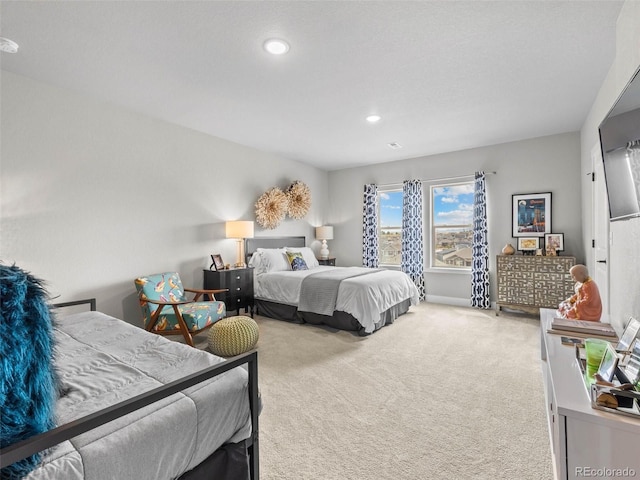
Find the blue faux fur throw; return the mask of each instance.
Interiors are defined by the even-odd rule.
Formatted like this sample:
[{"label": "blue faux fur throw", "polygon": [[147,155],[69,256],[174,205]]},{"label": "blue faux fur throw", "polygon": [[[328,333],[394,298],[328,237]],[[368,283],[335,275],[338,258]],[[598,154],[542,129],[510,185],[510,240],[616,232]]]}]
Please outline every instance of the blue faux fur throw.
[{"label": "blue faux fur throw", "polygon": [[[0,444],[4,447],[54,428],[54,412],[58,389],[53,363],[53,354],[54,346],[52,316],[43,282],[30,274],[15,266],[7,266],[0,264],[0,366]],[[36,454],[0,470],[0,479],[20,479],[37,466],[40,460],[40,455]]]}]

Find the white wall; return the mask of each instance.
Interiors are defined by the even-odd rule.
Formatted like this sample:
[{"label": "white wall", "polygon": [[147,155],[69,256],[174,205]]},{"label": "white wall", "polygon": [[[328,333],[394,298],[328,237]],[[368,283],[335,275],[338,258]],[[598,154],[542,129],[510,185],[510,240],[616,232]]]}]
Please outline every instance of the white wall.
[{"label": "white wall", "polygon": [[7,264],[15,263],[47,281],[51,294],[63,301],[96,296],[99,310],[135,324],[141,324],[133,282],[136,276],[177,269],[187,286],[200,287],[202,283],[202,268],[208,268],[211,253],[220,253],[226,263],[235,263],[236,241],[224,237],[224,221],[237,219],[254,220],[254,202],[262,193],[273,186],[287,187],[293,179],[308,183],[312,193],[312,209],[304,220],[286,220],[277,230],[265,231],[256,225],[256,236],[306,235],[310,245],[314,240],[314,227],[326,222],[327,172],[318,169],[131,112],[82,94],[61,89],[3,71],[1,78],[1,198],[0,259]]},{"label": "white wall", "polygon": [[[507,242],[517,245],[512,237],[511,216],[512,194],[552,192],[552,231],[565,234],[565,255],[576,255],[581,262],[584,256],[581,234],[581,210],[580,191],[575,188],[580,174],[580,146],[578,133],[568,133],[449,153],[365,167],[329,172],[329,220],[334,226],[334,237],[329,248],[340,265],[362,265],[362,199],[363,185],[367,183],[383,184],[401,182],[405,179],[434,179],[471,174],[478,170],[498,172],[487,177],[487,191],[489,206],[489,235],[492,300],[495,301],[495,257]],[[468,305],[470,296],[470,275],[458,273],[429,273],[425,274],[428,299],[450,303]]]},{"label": "white wall", "polygon": [[[616,56],[613,60],[612,66],[597,96],[581,131],[581,168],[583,172],[582,192],[584,249],[589,252],[592,226],[592,210],[591,187],[585,173],[592,171],[591,158],[591,149],[598,146],[598,127],[640,64],[640,1],[629,0],[623,5],[616,27],[617,35]],[[611,236],[609,265],[610,287],[610,311],[611,321],[619,332],[630,315],[640,319],[640,254],[640,217],[626,221],[612,222],[610,226]],[[589,267],[594,268],[590,252],[588,256]]]}]

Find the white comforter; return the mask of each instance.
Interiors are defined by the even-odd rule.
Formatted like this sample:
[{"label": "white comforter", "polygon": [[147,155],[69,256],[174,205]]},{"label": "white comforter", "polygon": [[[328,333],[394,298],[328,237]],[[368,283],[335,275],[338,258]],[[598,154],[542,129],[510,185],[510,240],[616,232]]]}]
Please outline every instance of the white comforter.
[{"label": "white comforter", "polygon": [[[193,468],[224,443],[240,441],[249,437],[251,431],[246,370],[239,367],[77,437],[54,448],[46,458],[44,464],[29,474],[26,479],[150,479],[171,479]],[[221,362],[221,358],[169,340],[98,312],[86,312],[59,318],[56,330],[56,366],[66,393],[58,400],[56,411],[60,425]]]},{"label": "white comforter", "polygon": [[[336,303],[336,310],[347,312],[357,319],[364,328],[366,333],[372,333],[375,329],[375,323],[379,321],[381,313],[400,302],[410,298],[412,305],[417,305],[419,301],[419,293],[415,285],[405,273],[391,270],[380,270],[373,273],[344,280],[341,283]],[[320,271],[324,269],[333,269],[342,267],[319,266],[313,269],[297,271],[279,271],[264,273],[256,275],[255,287],[255,298],[263,300],[297,306],[299,301],[302,281],[306,276]]]}]

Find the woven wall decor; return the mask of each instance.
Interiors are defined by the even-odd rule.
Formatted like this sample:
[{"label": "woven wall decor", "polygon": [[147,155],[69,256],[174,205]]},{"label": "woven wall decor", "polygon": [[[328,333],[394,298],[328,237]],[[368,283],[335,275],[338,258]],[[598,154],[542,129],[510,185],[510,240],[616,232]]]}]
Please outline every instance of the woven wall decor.
[{"label": "woven wall decor", "polygon": [[309,187],[304,183],[300,181],[295,181],[286,189],[286,194],[288,198],[288,215],[292,218],[297,219],[301,219],[305,217],[309,211],[311,204],[311,195]]},{"label": "woven wall decor", "polygon": [[279,225],[286,215],[288,208],[288,197],[280,188],[274,187],[263,194],[258,200],[255,205],[255,213],[257,223],[264,228],[269,229],[274,229]]}]

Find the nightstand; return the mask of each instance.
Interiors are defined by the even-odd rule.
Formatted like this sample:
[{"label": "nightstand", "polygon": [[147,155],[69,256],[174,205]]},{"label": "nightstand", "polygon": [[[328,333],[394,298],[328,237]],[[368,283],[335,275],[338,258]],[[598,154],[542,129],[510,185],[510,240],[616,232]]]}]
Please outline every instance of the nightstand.
[{"label": "nightstand", "polygon": [[323,259],[317,258],[319,265],[332,266],[336,266],[336,259],[335,257],[331,257],[327,259]]},{"label": "nightstand", "polygon": [[233,268],[235,269],[221,270],[217,271],[213,270],[203,270],[204,276],[203,289],[227,289],[230,291],[215,294],[216,299],[225,303],[227,311],[237,310],[237,315],[241,314],[239,309],[244,308],[246,314],[249,310],[252,318],[253,317],[254,301],[253,268]]}]

